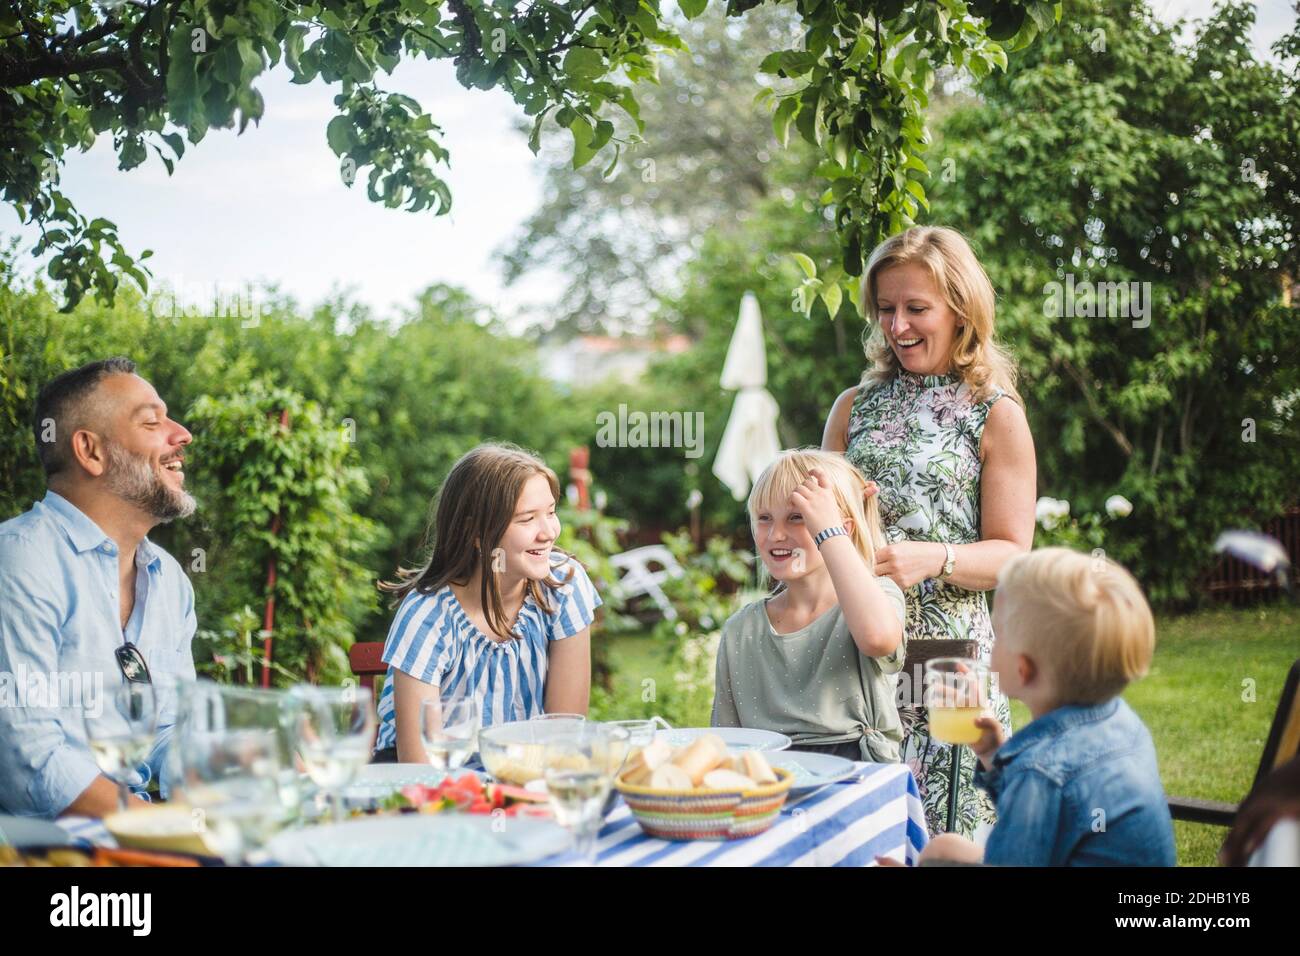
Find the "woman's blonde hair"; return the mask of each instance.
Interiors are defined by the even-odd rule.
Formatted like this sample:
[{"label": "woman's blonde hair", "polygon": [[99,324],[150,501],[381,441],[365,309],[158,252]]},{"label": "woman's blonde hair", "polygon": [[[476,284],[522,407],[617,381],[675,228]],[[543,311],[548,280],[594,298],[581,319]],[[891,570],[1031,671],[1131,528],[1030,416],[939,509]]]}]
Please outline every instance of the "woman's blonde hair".
[{"label": "woman's blonde hair", "polygon": [[880,330],[877,298],[880,273],[893,266],[917,263],[925,265],[949,308],[957,315],[959,321],[950,358],[952,371],[970,387],[974,401],[983,402],[999,388],[1023,406],[1023,402],[1015,386],[1017,371],[1014,360],[994,339],[995,294],[990,279],[964,237],[954,229],[935,226],[916,226],[890,237],[874,249],[867,263],[861,286],[861,303],[870,322],[863,339],[868,366],[861,382],[865,385],[883,384],[897,375],[901,364]]},{"label": "woman's blonde hair", "polygon": [[1009,560],[999,575],[995,605],[1003,605],[1005,628],[1013,632],[1016,646],[1032,655],[1052,675],[1062,704],[1096,705],[1118,695],[1129,682],[1146,675],[1154,652],[1155,634],[1153,615],[1137,581],[1125,568],[1099,554],[1090,556],[1058,546],[1034,550]]},{"label": "woman's blonde hair", "polygon": [[[467,585],[477,569],[481,576],[480,599],[487,625],[502,639],[511,636],[502,601],[494,552],[509,526],[526,482],[537,475],[544,477],[556,502],[561,497],[557,475],[538,457],[509,443],[488,443],[477,446],[458,460],[441,486],[434,504],[435,516],[425,535],[430,556],[421,568],[399,568],[396,582],[380,582],[379,589],[394,594],[396,603],[412,591],[430,595],[448,584]],[[550,576],[541,581],[528,580],[527,587],[537,605],[546,613],[554,613],[549,594],[566,582]],[[553,546],[553,552],[567,558],[568,554]]]},{"label": "woman's blonde hair", "polygon": [[[790,494],[810,475],[813,468],[820,469],[827,477],[842,515],[852,520],[854,526],[849,536],[869,568],[874,568],[876,549],[885,546],[878,501],[875,496],[865,497],[867,485],[860,473],[842,454],[808,448],[783,451],[764,469],[751,490],[747,504],[752,531],[759,515],[789,501]],[[760,557],[759,568],[764,568]]]}]

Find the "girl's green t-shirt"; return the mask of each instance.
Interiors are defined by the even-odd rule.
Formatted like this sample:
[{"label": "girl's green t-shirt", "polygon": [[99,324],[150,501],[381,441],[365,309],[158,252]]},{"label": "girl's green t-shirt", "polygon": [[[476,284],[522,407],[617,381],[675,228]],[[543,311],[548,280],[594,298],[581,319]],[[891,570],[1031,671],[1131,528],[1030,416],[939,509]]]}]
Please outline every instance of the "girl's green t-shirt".
[{"label": "girl's green t-shirt", "polygon": [[[822,745],[858,741],[863,761],[898,762],[902,731],[896,697],[898,674],[904,664],[904,642],[889,656],[878,658],[865,657],[857,648],[838,604],[804,628],[788,634],[777,634],[770,624],[764,599],[746,606],[725,622],[718,652],[712,725],[755,728],[785,733],[798,745]],[[905,618],[905,595],[890,578],[877,576],[875,580],[893,604],[901,624]]]}]

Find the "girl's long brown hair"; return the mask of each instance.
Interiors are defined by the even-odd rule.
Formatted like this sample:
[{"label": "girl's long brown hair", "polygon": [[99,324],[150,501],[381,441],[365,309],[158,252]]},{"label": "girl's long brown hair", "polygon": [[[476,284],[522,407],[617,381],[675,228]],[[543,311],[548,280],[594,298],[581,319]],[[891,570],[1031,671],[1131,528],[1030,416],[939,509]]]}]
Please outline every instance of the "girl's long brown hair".
[{"label": "girl's long brown hair", "polygon": [[[459,459],[445,479],[434,502],[435,516],[426,533],[425,546],[431,553],[423,567],[416,569],[398,568],[398,582],[380,582],[379,589],[393,594],[396,605],[412,591],[429,595],[450,584],[466,586],[477,570],[481,576],[480,600],[488,626],[498,637],[511,638],[510,624],[505,615],[493,554],[510,523],[526,481],[539,474],[546,478],[554,498],[559,502],[560,488],[557,476],[540,458],[510,443],[487,443],[476,447]],[[554,613],[549,594],[566,582],[550,576],[540,582],[529,580],[527,589],[544,613]],[[562,550],[552,549],[568,558]]]}]

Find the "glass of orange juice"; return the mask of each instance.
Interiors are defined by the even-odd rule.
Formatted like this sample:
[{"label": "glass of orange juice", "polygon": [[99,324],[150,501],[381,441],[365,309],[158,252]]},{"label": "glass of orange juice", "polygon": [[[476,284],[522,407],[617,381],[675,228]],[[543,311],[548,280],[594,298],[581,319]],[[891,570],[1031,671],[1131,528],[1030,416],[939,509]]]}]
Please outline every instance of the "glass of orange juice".
[{"label": "glass of orange juice", "polygon": [[977,660],[966,658],[936,658],[926,664],[924,702],[928,712],[930,735],[936,740],[951,744],[972,744],[979,740],[982,731],[973,722],[991,705],[991,675],[987,665]]}]

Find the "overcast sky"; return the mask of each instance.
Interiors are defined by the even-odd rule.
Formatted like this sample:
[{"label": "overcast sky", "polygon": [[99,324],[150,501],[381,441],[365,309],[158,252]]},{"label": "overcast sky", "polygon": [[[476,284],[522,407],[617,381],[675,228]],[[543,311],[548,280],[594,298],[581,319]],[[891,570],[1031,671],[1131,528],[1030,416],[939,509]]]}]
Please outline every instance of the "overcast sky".
[{"label": "overcast sky", "polygon": [[[443,217],[387,209],[366,199],[364,173],[350,190],[339,180],[338,161],[325,142],[325,126],[336,111],[331,100],[338,89],[319,83],[292,86],[282,68],[257,81],[267,106],[261,123],[237,137],[232,130],[214,130],[168,174],[156,157],[127,174],[118,171],[110,140],[104,136],[90,153],[70,155],[62,174],[62,188],[85,216],[103,216],[116,223],[125,246],[135,255],[148,247],[155,278],[181,288],[271,282],[307,306],[344,289],[382,315],[393,314],[427,284],[438,281],[461,285],[509,319],[524,308],[542,306],[560,286],[555,277],[542,274],[506,290],[492,256],[541,201],[541,168],[513,125],[520,111],[504,93],[463,90],[455,81],[450,63],[404,63],[392,77],[381,77],[381,87],[413,95],[443,129],[442,142],[451,152],[451,168],[443,171],[454,196],[453,212]],[[1289,0],[1259,0],[1254,44],[1261,53],[1289,28],[1293,17]],[[18,264],[30,272],[38,265],[27,253],[37,233],[21,226],[10,206],[0,207],[0,233],[21,235],[24,253]],[[1214,0],[1152,0],[1154,10],[1166,18],[1205,16]]]}]

